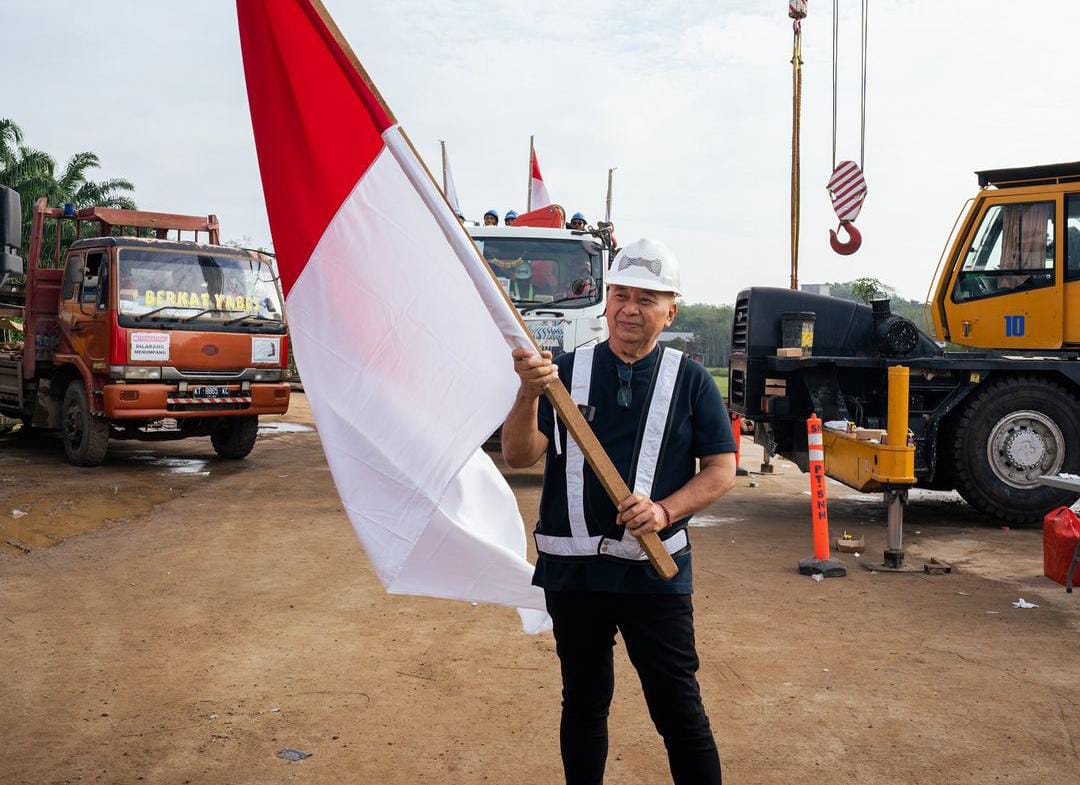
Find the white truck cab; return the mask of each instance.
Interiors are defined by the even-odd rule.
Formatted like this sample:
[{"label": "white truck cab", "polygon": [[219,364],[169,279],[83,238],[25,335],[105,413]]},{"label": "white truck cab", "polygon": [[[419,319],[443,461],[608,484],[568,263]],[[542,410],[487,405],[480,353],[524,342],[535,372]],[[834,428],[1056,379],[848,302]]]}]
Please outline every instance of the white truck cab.
[{"label": "white truck cab", "polygon": [[606,321],[604,317],[606,290],[605,281],[612,251],[602,234],[553,228],[503,226],[468,226],[466,228],[542,348],[551,351],[554,356],[571,351],[588,342],[607,339]]}]

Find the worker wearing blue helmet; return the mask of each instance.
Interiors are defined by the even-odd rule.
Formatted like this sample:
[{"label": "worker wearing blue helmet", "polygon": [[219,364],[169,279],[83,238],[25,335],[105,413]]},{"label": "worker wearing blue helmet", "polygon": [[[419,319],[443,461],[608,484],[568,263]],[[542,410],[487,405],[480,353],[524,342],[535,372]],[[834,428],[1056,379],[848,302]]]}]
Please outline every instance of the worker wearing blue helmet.
[{"label": "worker wearing blue helmet", "polygon": [[572,217],[569,225],[570,229],[575,230],[584,231],[586,228],[586,220],[584,215],[580,212],[576,212]]},{"label": "worker wearing blue helmet", "polygon": [[499,222],[499,217],[497,211],[490,209],[483,215],[483,226],[498,226]]},{"label": "worker wearing blue helmet", "polygon": [[511,209],[505,214],[504,219],[504,224],[509,226],[513,225],[518,216],[517,212]]}]

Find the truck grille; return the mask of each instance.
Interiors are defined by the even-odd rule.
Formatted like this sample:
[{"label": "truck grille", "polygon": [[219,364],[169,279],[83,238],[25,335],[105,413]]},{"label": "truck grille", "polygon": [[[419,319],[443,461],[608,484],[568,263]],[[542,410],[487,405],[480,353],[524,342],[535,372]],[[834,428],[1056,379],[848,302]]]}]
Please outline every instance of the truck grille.
[{"label": "truck grille", "polygon": [[732,352],[739,351],[745,353],[747,346],[748,320],[748,306],[749,300],[748,296],[740,296],[736,302],[733,317],[731,346]]},{"label": "truck grille", "polygon": [[182,378],[191,380],[200,379],[230,380],[240,378],[243,374],[244,368],[233,370],[182,369],[176,369]]}]

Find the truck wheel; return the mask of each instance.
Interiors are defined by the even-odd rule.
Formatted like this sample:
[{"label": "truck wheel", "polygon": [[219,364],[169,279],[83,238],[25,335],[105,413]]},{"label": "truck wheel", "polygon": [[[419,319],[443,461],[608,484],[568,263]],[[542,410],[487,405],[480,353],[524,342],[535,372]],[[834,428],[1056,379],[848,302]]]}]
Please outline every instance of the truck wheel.
[{"label": "truck wheel", "polygon": [[1047,512],[1059,506],[1072,504],[1078,498],[1070,492],[1038,485],[1038,476],[1061,472],[1080,473],[1080,401],[1060,384],[1040,377],[1012,377],[989,383],[977,392],[960,416],[953,433],[951,462],[957,489],[968,503],[986,514],[1014,523],[1038,523]]},{"label": "truck wheel", "polygon": [[250,453],[254,446],[258,431],[258,416],[232,417],[222,418],[222,422],[211,433],[212,446],[220,457],[231,459],[242,459]]},{"label": "truck wheel", "polygon": [[65,390],[62,407],[63,442],[68,462],[78,466],[98,466],[104,459],[108,448],[109,426],[107,419],[91,415],[86,389],[82,381],[77,380],[70,383]]}]

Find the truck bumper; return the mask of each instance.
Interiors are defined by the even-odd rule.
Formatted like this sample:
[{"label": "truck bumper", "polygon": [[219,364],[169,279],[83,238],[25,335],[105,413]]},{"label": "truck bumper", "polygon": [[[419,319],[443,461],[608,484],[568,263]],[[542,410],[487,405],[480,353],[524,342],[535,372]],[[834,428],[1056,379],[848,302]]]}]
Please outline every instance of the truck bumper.
[{"label": "truck bumper", "polygon": [[290,387],[288,383],[266,384],[252,384],[250,390],[218,398],[191,398],[178,392],[175,385],[138,383],[140,384],[110,384],[103,387],[104,409],[107,418],[121,420],[152,420],[168,418],[178,419],[200,417],[242,416],[283,414],[287,412],[290,399]]}]

